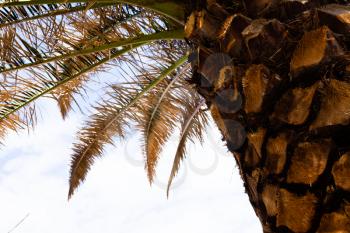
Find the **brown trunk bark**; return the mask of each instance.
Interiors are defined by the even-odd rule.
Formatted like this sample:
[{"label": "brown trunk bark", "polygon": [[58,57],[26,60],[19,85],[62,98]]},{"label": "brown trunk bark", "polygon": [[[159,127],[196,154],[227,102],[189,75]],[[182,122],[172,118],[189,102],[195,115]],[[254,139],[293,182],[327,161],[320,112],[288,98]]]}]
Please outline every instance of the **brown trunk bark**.
[{"label": "brown trunk bark", "polygon": [[264,232],[350,232],[350,51],[350,6],[346,6],[346,1],[311,0],[307,1],[291,0],[253,0],[239,1],[210,0],[201,2],[194,7],[187,19],[185,31],[187,37],[194,47],[194,51],[191,57],[194,73],[192,81],[205,99],[229,149],[233,152],[252,205],[263,226]]}]

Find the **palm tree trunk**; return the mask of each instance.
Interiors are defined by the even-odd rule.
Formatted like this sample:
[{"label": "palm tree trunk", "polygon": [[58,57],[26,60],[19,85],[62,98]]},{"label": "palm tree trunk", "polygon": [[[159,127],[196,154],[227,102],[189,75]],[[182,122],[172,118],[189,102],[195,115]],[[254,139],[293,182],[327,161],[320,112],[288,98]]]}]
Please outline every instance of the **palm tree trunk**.
[{"label": "palm tree trunk", "polygon": [[312,0],[308,1],[291,1],[257,0],[235,1],[212,0],[202,2],[190,10],[185,29],[186,36],[196,48],[191,57],[194,73],[192,81],[205,99],[229,149],[234,155],[252,205],[263,226],[264,232],[350,232],[350,97],[350,7],[343,1]]}]

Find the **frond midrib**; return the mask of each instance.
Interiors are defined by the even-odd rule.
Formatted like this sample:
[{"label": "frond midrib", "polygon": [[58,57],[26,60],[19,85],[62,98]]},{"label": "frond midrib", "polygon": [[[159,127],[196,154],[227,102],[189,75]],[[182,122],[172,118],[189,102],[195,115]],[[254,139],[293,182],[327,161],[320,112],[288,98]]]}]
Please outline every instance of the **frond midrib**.
[{"label": "frond midrib", "polygon": [[64,79],[51,87],[45,89],[33,96],[25,102],[9,111],[7,113],[0,116],[0,120],[2,120],[6,118],[10,115],[18,111],[44,95],[49,93],[70,81],[81,76],[86,73],[90,71],[91,71],[97,67],[102,65],[116,58],[117,57],[122,55],[137,47],[138,47],[144,44],[139,44],[133,47],[131,46],[125,49],[121,50],[109,57],[105,58],[93,65],[81,70],[81,71],[74,75]]},{"label": "frond midrib", "polygon": [[[133,5],[149,9],[154,11],[171,19],[180,24],[183,24],[184,20],[184,7],[181,1],[171,0],[112,0],[95,0],[96,3],[120,3]],[[16,1],[7,2],[3,3],[0,3],[0,7],[22,6],[31,5],[56,4],[73,3],[80,3],[85,2],[87,3],[91,0],[18,0]]]},{"label": "frond midrib", "polygon": [[[11,26],[22,23],[27,22],[34,20],[42,19],[43,18],[56,16],[61,15],[69,14],[77,12],[82,11],[87,7],[85,6],[75,6],[68,9],[61,9],[50,11],[41,15],[37,15],[32,17],[27,17],[23,18],[13,21],[0,24],[0,28]],[[100,7],[109,6],[113,5],[113,3],[109,3],[107,2],[105,3],[101,3],[93,5],[93,6],[89,8],[92,9]],[[1,3],[0,5],[1,7]]]},{"label": "frond midrib", "polygon": [[177,29],[179,30],[164,31],[152,34],[142,36],[134,38],[130,38],[114,42],[112,42],[103,45],[85,49],[73,51],[73,52],[50,58],[46,59],[41,59],[35,62],[7,69],[0,71],[0,74],[14,71],[18,70],[37,66],[56,61],[60,60],[67,59],[78,56],[94,53],[102,51],[119,47],[137,44],[142,43],[149,43],[153,41],[159,40],[176,39],[184,39],[184,33],[182,29]]}]

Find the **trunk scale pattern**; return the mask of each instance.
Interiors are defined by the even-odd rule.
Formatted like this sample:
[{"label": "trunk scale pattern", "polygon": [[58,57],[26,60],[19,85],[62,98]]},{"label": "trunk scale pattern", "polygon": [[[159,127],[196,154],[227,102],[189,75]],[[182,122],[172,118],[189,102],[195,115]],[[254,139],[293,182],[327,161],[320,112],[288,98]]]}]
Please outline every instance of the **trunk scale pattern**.
[{"label": "trunk scale pattern", "polygon": [[251,202],[263,226],[264,232],[296,232],[341,233],[350,232],[350,6],[347,1],[313,0],[248,0],[242,1],[209,0],[192,3],[187,19],[185,29],[186,37],[195,48],[190,58],[194,71],[192,81],[205,99],[229,149],[233,152]]}]

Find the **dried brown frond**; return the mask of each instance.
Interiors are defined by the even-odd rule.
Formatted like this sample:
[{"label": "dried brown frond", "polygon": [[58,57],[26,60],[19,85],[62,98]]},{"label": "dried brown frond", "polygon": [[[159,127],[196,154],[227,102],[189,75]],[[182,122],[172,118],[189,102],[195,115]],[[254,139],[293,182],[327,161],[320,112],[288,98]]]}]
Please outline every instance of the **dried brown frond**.
[{"label": "dried brown frond", "polygon": [[[69,198],[84,179],[95,159],[103,154],[103,149],[106,144],[113,144],[113,137],[124,137],[127,128],[134,126],[143,133],[143,144],[146,160],[146,168],[150,182],[153,180],[158,159],[163,147],[167,140],[177,128],[181,128],[182,134],[172,174],[176,174],[180,161],[184,156],[186,142],[196,137],[201,138],[207,121],[205,113],[200,110],[201,99],[186,81],[190,74],[188,65],[184,65],[187,60],[187,45],[184,41],[172,39],[182,39],[183,33],[181,27],[150,11],[125,4],[117,4],[109,2],[90,1],[83,3],[45,4],[29,6],[0,7],[0,136],[6,135],[6,131],[32,127],[36,124],[36,100],[41,97],[49,97],[57,100],[63,117],[66,117],[74,102],[79,106],[80,102],[76,101],[76,96],[89,91],[89,87],[93,75],[112,70],[118,78],[108,81],[109,90],[104,98],[96,104],[92,115],[78,135],[78,142],[74,145],[71,170]],[[98,81],[92,85],[102,88],[103,83]]]},{"label": "dried brown frond", "polygon": [[164,145],[176,126],[179,120],[179,116],[182,106],[177,103],[179,103],[177,93],[178,89],[174,88],[176,84],[180,84],[183,79],[188,75],[188,64],[183,69],[170,80],[160,86],[150,95],[147,98],[142,105],[143,110],[142,119],[138,127],[141,129],[144,137],[144,151],[146,158],[146,168],[149,180],[151,184],[155,175],[155,170],[160,153]]},{"label": "dried brown frond", "polygon": [[3,137],[7,134],[8,130],[12,130],[15,131],[20,128],[21,124],[21,122],[18,116],[16,115],[12,115],[12,116],[8,118],[5,120],[0,121],[0,139],[5,138]]},{"label": "dried brown frond", "polygon": [[192,99],[187,99],[187,106],[183,111],[181,123],[181,130],[179,143],[176,152],[174,159],[173,165],[169,179],[167,189],[167,196],[169,196],[169,193],[172,182],[178,171],[179,170],[181,161],[185,158],[186,150],[186,146],[189,140],[193,142],[194,139],[199,139],[201,142],[203,139],[204,131],[208,123],[208,116],[206,112],[201,109],[205,102],[200,97],[195,95]]},{"label": "dried brown frond", "polygon": [[86,124],[86,126],[79,132],[78,137],[79,142],[74,145],[72,160],[70,182],[69,197],[71,197],[80,183],[84,181],[87,173],[96,158],[101,156],[103,153],[103,146],[108,143],[113,144],[113,136],[124,137],[125,133],[125,129],[129,126],[130,119],[134,119],[135,117],[132,110],[125,111],[124,107],[128,105],[132,100],[131,91],[127,89],[121,88],[115,86],[110,93],[111,94],[111,98],[95,108],[96,112]]},{"label": "dried brown frond", "polygon": [[[168,68],[162,71],[157,78],[149,79],[149,83],[144,86],[137,83],[133,85],[129,84],[125,85],[113,85],[112,89],[109,93],[110,99],[101,104],[96,108],[95,107],[96,113],[79,134],[79,143],[75,144],[71,170],[69,198],[74,192],[74,191],[82,181],[84,181],[86,175],[95,158],[102,155],[104,144],[113,143],[112,138],[115,136],[124,137],[124,128],[129,126],[130,122],[137,122],[144,111],[137,111],[143,108],[146,96],[150,96],[154,89],[157,89],[162,82],[177,68],[187,61],[187,56],[184,56]],[[145,78],[141,74],[138,78]]]},{"label": "dried brown frond", "polygon": [[[52,11],[53,15],[42,18],[33,16],[30,20],[18,22],[19,16],[7,22],[16,23],[18,27],[14,29],[9,26],[3,27],[1,31],[5,34],[0,39],[2,62],[0,69],[0,73],[8,77],[6,81],[12,84],[12,88],[20,91],[23,79],[18,78],[18,68],[23,75],[32,77],[25,80],[27,87],[32,88],[23,93],[16,91],[11,100],[2,111],[2,119],[29,104],[37,98],[52,92],[58,101],[63,117],[71,107],[75,94],[80,94],[84,87],[87,74],[103,70],[102,64],[116,58],[113,54],[118,53],[119,49],[102,50],[81,55],[79,51],[105,45],[109,43],[149,34],[169,29],[162,25],[153,25],[145,30],[147,24],[159,17],[127,5],[116,5],[112,7],[106,6],[87,9],[83,11],[70,12],[63,15],[55,15],[57,9],[61,10],[62,6],[40,6],[36,16]],[[62,8],[67,9],[84,6],[83,4],[73,4]],[[31,7],[24,9],[14,8],[14,12],[18,11],[32,11]],[[66,84],[60,84],[65,82],[66,78],[71,80]],[[72,52],[76,55],[71,56]]]}]

